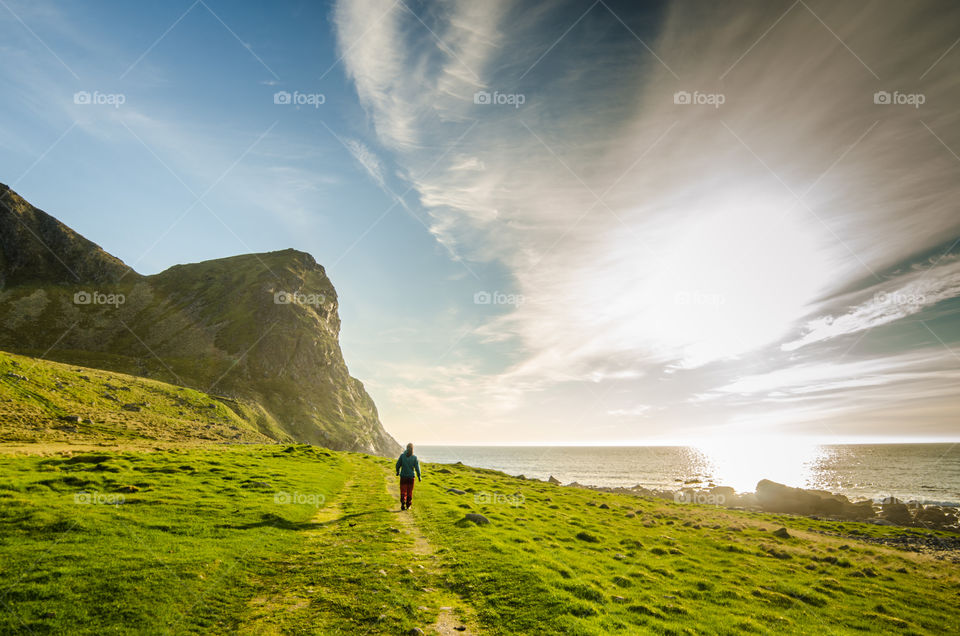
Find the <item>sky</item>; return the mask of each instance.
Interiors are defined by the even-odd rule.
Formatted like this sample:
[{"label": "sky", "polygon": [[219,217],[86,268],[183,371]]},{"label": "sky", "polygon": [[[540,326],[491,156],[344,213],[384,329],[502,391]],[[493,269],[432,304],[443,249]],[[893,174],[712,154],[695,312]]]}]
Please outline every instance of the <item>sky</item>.
[{"label": "sky", "polygon": [[0,181],[146,275],[180,263],[293,247],[310,253],[325,267],[339,294],[344,357],[377,403],[385,428],[399,440],[430,444],[628,444],[701,442],[765,436],[806,436],[826,441],[960,439],[960,108],[960,6],[953,2],[696,2],[340,0],[332,3],[203,0],[155,3],[1,1]]}]

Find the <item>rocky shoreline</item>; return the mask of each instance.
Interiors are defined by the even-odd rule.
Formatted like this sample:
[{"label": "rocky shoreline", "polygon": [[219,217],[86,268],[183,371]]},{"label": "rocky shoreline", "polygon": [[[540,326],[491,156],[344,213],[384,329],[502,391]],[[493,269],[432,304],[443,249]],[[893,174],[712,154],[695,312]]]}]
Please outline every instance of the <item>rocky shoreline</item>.
[{"label": "rocky shoreline", "polygon": [[911,533],[908,529],[901,533],[879,537],[866,535],[857,531],[843,533],[819,532],[825,535],[850,539],[927,555],[938,559],[960,564],[960,535],[953,536],[920,535]]},{"label": "rocky shoreline", "polygon": [[[844,495],[821,490],[794,488],[768,480],[760,480],[754,492],[738,493],[731,487],[711,485],[703,489],[687,485],[677,490],[653,490],[638,485],[633,487],[605,487],[584,485],[574,482],[564,486],[584,488],[596,491],[670,500],[679,503],[696,503],[749,511],[793,514],[819,519],[837,521],[857,521],[878,525],[946,531],[960,534],[960,510],[956,507],[901,501],[892,496],[879,502],[867,499],[852,501]],[[960,551],[960,537],[958,541],[950,542],[950,551]],[[547,481],[557,485],[562,484],[552,476]]]}]

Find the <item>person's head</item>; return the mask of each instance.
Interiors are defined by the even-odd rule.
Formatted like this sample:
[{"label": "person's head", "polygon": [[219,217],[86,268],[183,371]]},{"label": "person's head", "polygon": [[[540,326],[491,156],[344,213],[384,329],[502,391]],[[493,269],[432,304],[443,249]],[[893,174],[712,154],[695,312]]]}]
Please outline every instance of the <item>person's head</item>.
[{"label": "person's head", "polygon": [[413,445],[412,443],[408,443],[406,447],[406,455],[408,456],[412,455],[413,451]]}]

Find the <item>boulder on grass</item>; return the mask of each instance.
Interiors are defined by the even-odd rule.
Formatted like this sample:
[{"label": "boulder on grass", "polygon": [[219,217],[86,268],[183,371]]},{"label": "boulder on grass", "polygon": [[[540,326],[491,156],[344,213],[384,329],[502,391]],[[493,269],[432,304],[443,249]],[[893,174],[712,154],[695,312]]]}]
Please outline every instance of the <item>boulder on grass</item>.
[{"label": "boulder on grass", "polygon": [[462,527],[472,523],[479,526],[489,525],[490,521],[484,515],[476,513],[468,513],[456,524]]}]

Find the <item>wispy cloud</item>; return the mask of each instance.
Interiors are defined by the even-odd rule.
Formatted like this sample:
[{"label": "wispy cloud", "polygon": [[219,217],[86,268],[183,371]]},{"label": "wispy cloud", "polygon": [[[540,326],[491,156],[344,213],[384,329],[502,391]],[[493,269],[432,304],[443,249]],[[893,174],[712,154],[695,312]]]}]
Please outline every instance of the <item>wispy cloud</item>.
[{"label": "wispy cloud", "polygon": [[[642,434],[742,420],[855,419],[871,409],[862,396],[929,421],[960,415],[943,394],[960,335],[953,326],[960,271],[955,253],[935,262],[917,258],[959,234],[960,135],[954,107],[960,97],[955,78],[957,6],[924,1],[875,6],[843,3],[745,0],[722,6],[609,2],[589,10],[580,2],[337,0],[331,15],[337,46],[321,82],[330,99],[322,108],[300,110],[275,106],[257,63],[216,20],[209,24],[240,62],[228,78],[219,57],[207,68],[163,41],[116,87],[116,79],[143,52],[54,7],[10,4],[79,76],[79,82],[15,19],[3,46],[2,142],[12,167],[28,166],[66,130],[70,132],[31,174],[31,180],[70,174],[91,191],[115,193],[115,203],[149,199],[160,233],[274,121],[281,121],[214,189],[208,202],[222,222],[203,209],[153,253],[157,269],[176,257],[200,258],[301,239],[325,223],[316,258],[349,277],[363,270],[335,260],[339,249],[359,243],[374,253],[403,254],[409,240],[438,242],[430,267],[448,255],[461,279],[444,270],[421,302],[399,302],[395,330],[377,339],[359,327],[345,338],[376,342],[362,361],[388,426],[426,427],[460,439],[481,425],[499,438]],[[397,272],[355,278],[351,298],[380,310],[384,288],[420,279],[422,271],[411,266],[404,281]],[[81,89],[127,93],[124,108],[82,108],[71,99]],[[317,78],[295,78],[301,48],[293,46],[284,62],[280,46],[271,53],[291,90]],[[374,185],[411,218],[393,220]],[[496,292],[523,302],[477,302],[474,294]],[[382,348],[395,342],[404,355],[384,364]],[[87,203],[79,196],[77,215],[92,219]],[[211,247],[205,229],[230,243]],[[208,95],[210,73],[225,81]],[[131,238],[153,243],[152,231]],[[224,103],[238,116],[224,121]]]},{"label": "wispy cloud", "polygon": [[889,356],[880,356],[873,358],[835,362],[831,361],[819,361],[788,366],[766,373],[742,377],[716,389],[713,396],[730,395],[752,398],[765,398],[778,399],[801,396],[816,393],[841,392],[854,388],[874,387],[923,378],[931,374],[941,375],[948,371],[953,378],[960,375],[948,353],[941,348]]},{"label": "wispy cloud", "polygon": [[377,184],[382,189],[386,187],[382,166],[379,159],[368,147],[358,140],[352,139],[347,139],[343,141],[353,156],[366,172]]},{"label": "wispy cloud", "polygon": [[[465,372],[458,391],[479,393],[521,382],[545,391],[575,383],[655,381],[666,371],[695,390],[697,370],[722,363],[727,375],[712,377],[716,387],[730,386],[733,361],[774,348],[787,352],[904,318],[960,292],[955,260],[885,281],[875,276],[960,231],[953,203],[958,193],[957,162],[925,128],[915,108],[877,103],[876,90],[925,93],[924,121],[958,146],[950,108],[959,93],[946,74],[931,73],[920,87],[932,41],[948,46],[955,37],[942,19],[930,21],[926,6],[898,5],[878,14],[847,5],[817,4],[777,20],[789,5],[745,2],[732,9],[670,5],[655,34],[643,33],[656,57],[607,11],[582,15],[571,2],[527,12],[518,5],[457,2],[418,8],[419,16],[386,1],[338,2],[334,17],[345,65],[381,143],[391,150],[431,216],[433,234],[465,258],[502,264],[526,302],[493,318],[475,334],[488,343],[513,342],[520,356],[493,377]],[[473,119],[480,123],[440,170],[421,176],[430,158]],[[837,318],[826,318],[826,301],[861,280],[870,280]],[[904,44],[903,29],[923,24],[924,45]],[[717,102],[696,104],[677,103],[677,91]],[[900,294],[924,296],[919,304],[888,302]],[[530,74],[522,74],[580,17]],[[628,13],[624,22],[639,29],[637,15]],[[785,355],[774,365],[792,365]]]},{"label": "wispy cloud", "polygon": [[960,296],[960,258],[953,257],[934,264],[926,262],[895,278],[879,283],[864,290],[859,295],[866,295],[867,299],[851,307],[844,314],[819,316],[809,321],[804,326],[801,338],[784,343],[781,347],[784,351],[793,351],[810,344],[860,332],[918,314],[942,301]]}]

